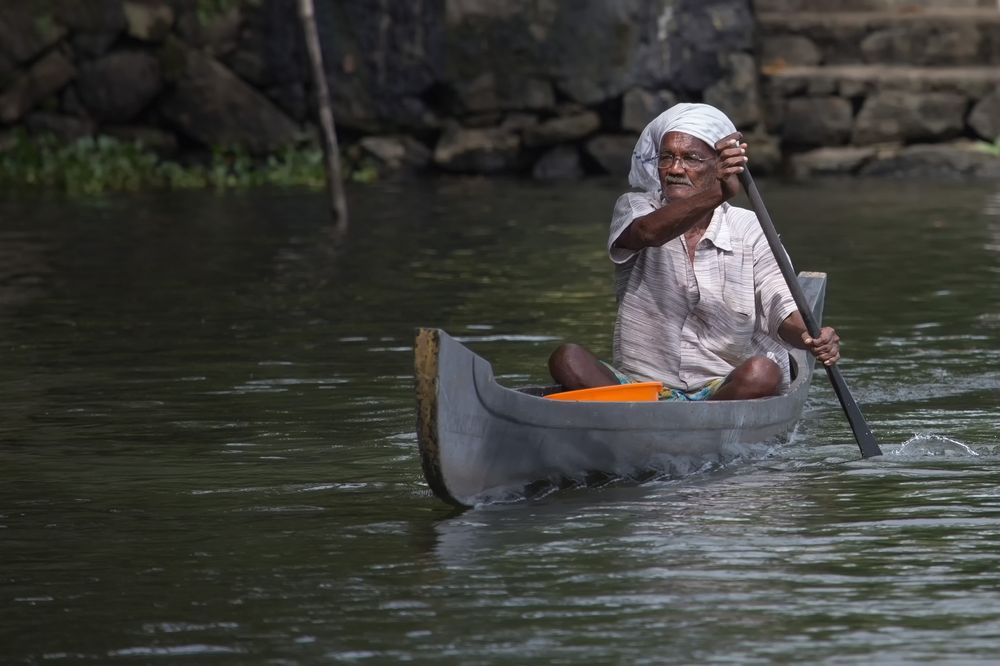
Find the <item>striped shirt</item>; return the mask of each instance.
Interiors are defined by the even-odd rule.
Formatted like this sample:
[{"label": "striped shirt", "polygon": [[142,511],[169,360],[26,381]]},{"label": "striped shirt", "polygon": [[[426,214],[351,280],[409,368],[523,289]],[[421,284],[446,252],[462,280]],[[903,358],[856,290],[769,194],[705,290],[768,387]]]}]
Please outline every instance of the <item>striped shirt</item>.
[{"label": "striped shirt", "polygon": [[788,347],[777,337],[781,322],[797,308],[753,212],[724,203],[715,210],[711,221],[695,251],[692,264],[683,235],[657,247],[649,247],[636,252],[613,245],[633,220],[662,206],[657,197],[646,193],[625,193],[616,202],[608,243],[609,256],[615,264],[615,284],[618,309],[613,342],[613,365],[636,381],[663,381],[667,386],[692,391],[715,379],[727,376],[734,368],[753,355],[765,355],[777,363],[784,373],[781,390],[786,391],[789,379]]}]

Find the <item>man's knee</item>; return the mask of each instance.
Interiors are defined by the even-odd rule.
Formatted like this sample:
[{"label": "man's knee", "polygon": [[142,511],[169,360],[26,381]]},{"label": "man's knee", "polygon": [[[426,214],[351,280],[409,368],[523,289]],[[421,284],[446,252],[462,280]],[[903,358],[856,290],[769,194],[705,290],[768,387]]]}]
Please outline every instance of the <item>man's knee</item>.
[{"label": "man's knee", "polygon": [[722,400],[741,399],[753,399],[777,395],[781,383],[782,377],[781,369],[775,362],[764,356],[754,356],[743,363],[734,370],[713,398]]},{"label": "man's knee", "polygon": [[578,364],[581,358],[588,356],[589,352],[583,346],[573,343],[563,343],[554,350],[550,356],[549,361],[549,365],[550,369],[555,366],[561,367],[572,366]]},{"label": "man's knee", "polygon": [[578,374],[580,366],[585,363],[590,354],[583,346],[573,343],[563,343],[553,351],[549,358],[548,366],[551,375],[558,380],[575,376]]},{"label": "man's knee", "polygon": [[617,383],[613,373],[603,365],[597,357],[584,346],[572,343],[564,343],[554,350],[549,359],[549,371],[555,381],[568,388],[573,389],[607,385]]},{"label": "man's knee", "polygon": [[782,377],[780,368],[775,362],[768,358],[763,356],[753,356],[745,364],[746,368],[747,378],[751,383],[763,387],[773,387],[775,392],[780,385]]}]

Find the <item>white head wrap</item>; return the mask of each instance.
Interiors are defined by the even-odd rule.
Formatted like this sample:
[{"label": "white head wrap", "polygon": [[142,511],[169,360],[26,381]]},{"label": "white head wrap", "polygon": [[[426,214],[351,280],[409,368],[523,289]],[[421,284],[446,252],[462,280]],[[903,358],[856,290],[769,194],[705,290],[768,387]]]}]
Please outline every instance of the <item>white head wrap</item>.
[{"label": "white head wrap", "polygon": [[660,187],[656,157],[659,153],[663,136],[667,133],[674,131],[686,133],[703,141],[713,148],[718,141],[736,131],[734,124],[725,114],[713,106],[697,103],[681,103],[675,105],[662,113],[647,125],[640,135],[633,153],[629,178],[630,185],[655,195],[659,195]]}]

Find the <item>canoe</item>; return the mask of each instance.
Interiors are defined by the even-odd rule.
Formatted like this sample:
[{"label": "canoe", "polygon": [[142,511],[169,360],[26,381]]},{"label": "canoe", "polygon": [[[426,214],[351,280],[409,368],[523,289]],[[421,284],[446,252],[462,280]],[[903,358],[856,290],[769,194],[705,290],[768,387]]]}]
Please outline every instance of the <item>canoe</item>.
[{"label": "canoe", "polygon": [[[415,367],[418,442],[424,476],[434,495],[447,502],[461,507],[533,496],[551,489],[617,479],[641,479],[668,474],[682,474],[732,460],[762,445],[778,441],[793,429],[800,416],[813,374],[813,357],[803,350],[790,351],[793,377],[788,391],[781,395],[757,400],[684,402],[678,401],[600,402],[548,400],[542,396],[561,390],[559,386],[511,388],[498,383],[489,362],[440,329],[420,328],[415,342]],[[799,272],[799,281],[818,322],[822,320],[826,281],[826,273]]]}]

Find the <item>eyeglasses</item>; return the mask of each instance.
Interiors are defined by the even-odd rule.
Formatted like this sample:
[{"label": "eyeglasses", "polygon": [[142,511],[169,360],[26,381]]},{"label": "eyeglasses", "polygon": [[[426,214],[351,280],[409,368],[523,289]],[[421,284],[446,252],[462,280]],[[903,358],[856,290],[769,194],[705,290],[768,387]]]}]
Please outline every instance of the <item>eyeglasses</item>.
[{"label": "eyeglasses", "polygon": [[679,160],[682,168],[687,169],[697,169],[711,158],[706,158],[690,153],[686,153],[682,155],[676,155],[672,153],[663,153],[650,157],[645,160],[648,163],[656,162],[659,168],[664,169],[671,167],[675,161]]}]

